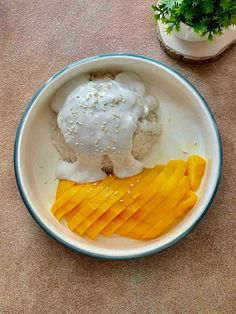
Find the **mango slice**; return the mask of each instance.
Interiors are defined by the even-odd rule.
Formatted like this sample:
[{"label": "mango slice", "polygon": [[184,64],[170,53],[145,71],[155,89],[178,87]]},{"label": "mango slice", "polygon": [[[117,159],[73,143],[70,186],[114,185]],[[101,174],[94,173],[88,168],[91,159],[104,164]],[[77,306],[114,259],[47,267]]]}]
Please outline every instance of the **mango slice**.
[{"label": "mango slice", "polygon": [[68,190],[64,193],[57,199],[56,200],[51,210],[53,214],[55,214],[57,210],[72,198],[81,188],[81,186],[79,185],[74,185],[73,187]]},{"label": "mango slice", "polygon": [[153,169],[149,170],[148,171],[144,176],[140,182],[134,187],[130,187],[130,188],[124,196],[123,198],[123,202],[122,203],[118,201],[112,206],[100,217],[87,229],[86,233],[89,237],[91,239],[95,239],[100,232],[119,214],[128,206],[134,201],[133,197],[131,196],[131,192],[136,191],[140,194],[143,190],[143,187],[146,186],[155,179],[155,178],[164,168],[163,164],[159,166],[157,166]]},{"label": "mango slice", "polygon": [[99,182],[95,184],[95,183],[82,184],[78,185],[80,188],[74,196],[68,200],[70,201],[64,203],[62,207],[56,212],[56,215],[57,219],[61,219],[64,215],[77,206],[78,207],[80,203],[81,202],[86,198],[88,198],[92,200],[97,196],[97,194],[110,184],[115,178],[114,176],[110,177],[111,176],[107,176],[104,180]]},{"label": "mango slice", "polygon": [[144,234],[151,228],[152,228],[154,222],[162,219],[164,216],[173,214],[172,215],[172,221],[174,221],[175,217],[175,216],[172,209],[182,200],[186,193],[190,190],[189,181],[187,177],[183,176],[178,185],[175,186],[169,195],[169,197],[165,198],[157,205],[156,205],[155,209],[150,212],[147,216],[139,220],[139,223],[136,223],[135,227],[128,233],[124,233],[129,237],[135,237],[140,236],[140,237]]},{"label": "mango slice", "polygon": [[58,185],[56,193],[56,199],[51,210],[58,220],[64,217],[67,222],[70,229],[81,235],[86,234],[90,239],[94,239],[100,234],[110,236],[115,232],[120,235],[139,240],[146,240],[154,238],[169,230],[178,220],[178,219],[195,205],[197,201],[197,195],[193,192],[198,189],[205,171],[206,161],[200,156],[194,155],[189,157],[187,161],[177,160],[172,160],[165,166],[161,165],[151,169],[146,169],[141,173],[131,178],[119,179],[114,176],[109,176],[100,182],[83,184],[77,184],[71,181],[65,180],[61,180]]},{"label": "mango slice", "polygon": [[[119,200],[120,202],[122,197],[126,194],[129,186],[131,185],[135,186],[142,178],[146,174],[147,170],[144,170],[142,173],[133,177],[120,180],[116,180],[113,185],[111,185],[112,189],[109,191],[104,190],[99,193],[98,202],[92,203],[85,202],[80,210],[79,215],[85,215],[84,213],[90,211],[91,215],[79,225],[77,219],[77,226],[76,231],[81,235],[105,212],[115,203]],[[139,193],[135,191],[132,191],[133,200],[139,196]],[[72,224],[70,221],[69,228]],[[90,209],[93,207],[94,211]],[[123,198],[122,201],[123,203]]]},{"label": "mango slice", "polygon": [[189,177],[191,188],[195,191],[199,188],[202,178],[204,174],[206,165],[206,161],[201,157],[197,155],[193,155],[189,157],[187,162],[188,164],[187,173]]},{"label": "mango slice", "polygon": [[197,197],[195,193],[193,191],[189,190],[186,194],[182,201],[174,208],[173,213],[173,214],[175,217],[176,218],[180,216],[195,205],[197,201]]},{"label": "mango slice", "polygon": [[[175,219],[182,215],[188,210],[192,208],[195,204],[197,200],[197,197],[193,191],[189,190],[185,195],[183,199],[177,205],[172,211],[172,214],[168,208],[168,210],[157,223],[146,232],[142,237],[144,239],[149,239],[157,237],[160,233],[161,233],[169,226],[173,223]],[[139,238],[141,238],[140,235]]]},{"label": "mango slice", "polygon": [[[160,188],[146,204],[145,204],[134,214],[124,223],[116,230],[117,233],[124,236],[136,226],[140,221],[145,220],[144,218],[160,203],[167,197],[172,195],[176,188],[179,182],[183,177],[187,167],[187,163],[184,161],[180,160],[176,162],[176,168],[172,175],[171,176]],[[186,179],[188,182],[187,178]]]},{"label": "mango slice", "polygon": [[58,184],[58,185],[56,193],[56,199],[58,198],[73,186],[76,184],[75,182],[66,180],[60,180]]},{"label": "mango slice", "polygon": [[112,221],[107,227],[103,229],[102,234],[106,236],[110,236],[123,224],[142,206],[151,198],[166,181],[170,178],[176,167],[176,161],[170,161],[164,169],[153,182],[151,182],[149,186],[147,186],[145,190],[138,199],[137,199],[127,208]]}]

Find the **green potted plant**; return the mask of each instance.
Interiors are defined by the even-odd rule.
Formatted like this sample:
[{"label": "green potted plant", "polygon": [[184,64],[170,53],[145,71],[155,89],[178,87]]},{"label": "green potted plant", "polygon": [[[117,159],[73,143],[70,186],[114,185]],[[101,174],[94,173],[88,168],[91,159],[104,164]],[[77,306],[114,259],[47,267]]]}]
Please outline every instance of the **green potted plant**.
[{"label": "green potted plant", "polygon": [[235,24],[236,26],[236,0],[161,0],[158,4],[151,6],[155,13],[154,18],[156,22],[159,21],[166,25],[166,32],[169,34],[173,33],[178,37],[184,40],[191,41],[202,41],[208,39],[209,41],[213,40],[214,36],[219,36],[223,34],[224,30]]}]

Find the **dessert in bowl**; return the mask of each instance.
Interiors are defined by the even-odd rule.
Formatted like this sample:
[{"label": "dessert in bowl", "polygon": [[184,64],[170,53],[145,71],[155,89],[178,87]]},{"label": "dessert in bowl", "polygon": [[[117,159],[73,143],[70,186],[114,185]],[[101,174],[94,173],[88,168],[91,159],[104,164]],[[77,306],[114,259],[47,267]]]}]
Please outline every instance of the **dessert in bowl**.
[{"label": "dessert in bowl", "polygon": [[[157,61],[145,57],[119,54],[113,54],[84,59],[63,69],[49,80],[36,94],[31,101],[20,123],[17,134],[15,150],[15,166],[17,182],[24,201],[31,214],[44,229],[57,240],[76,251],[95,256],[109,258],[130,258],[144,256],[161,250],[171,245],[186,235],[201,218],[210,204],[216,191],[221,171],[221,148],[217,126],[207,104],[195,88],[178,73]],[[165,229],[155,235],[143,224],[143,220],[134,220],[132,215],[126,218],[126,224],[118,233],[106,234],[101,228],[105,228],[118,217],[107,215],[115,205],[119,215],[132,208],[136,218],[151,222],[158,216],[150,216],[150,210],[154,211],[156,202],[166,206],[171,194],[181,198],[180,193],[173,193],[172,181],[162,189],[163,181],[159,177],[161,173],[175,172],[177,167],[181,175],[175,184],[188,189],[187,176],[191,184],[190,173],[191,155],[200,155],[206,162],[206,167],[201,184],[194,192],[197,198],[192,206],[173,221],[169,221]],[[82,221],[78,211],[73,213],[76,217],[68,228],[67,224],[70,215],[58,221],[56,212],[66,208],[71,210],[64,195],[77,194],[78,205],[87,216],[96,220]],[[91,78],[91,73],[105,72],[114,73],[114,77]],[[92,226],[96,233],[95,239],[85,231]],[[140,227],[134,232],[130,231],[137,223]],[[172,166],[168,165],[171,160],[181,160],[181,162],[172,162]],[[92,189],[90,196],[80,190],[86,191]],[[146,239],[138,230],[145,230]],[[149,199],[159,192],[158,198]],[[131,186],[137,183],[133,193]],[[124,201],[127,206],[120,206]],[[102,101],[99,94],[103,94]],[[53,204],[55,211],[51,210]],[[80,231],[76,232],[78,225]],[[54,139],[59,132],[59,137]]]}]

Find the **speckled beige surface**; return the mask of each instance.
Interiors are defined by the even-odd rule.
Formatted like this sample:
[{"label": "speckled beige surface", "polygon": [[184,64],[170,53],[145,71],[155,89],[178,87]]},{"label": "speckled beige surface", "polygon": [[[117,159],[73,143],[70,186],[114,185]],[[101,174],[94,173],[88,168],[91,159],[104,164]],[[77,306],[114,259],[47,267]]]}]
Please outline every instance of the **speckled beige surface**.
[{"label": "speckled beige surface", "polygon": [[[156,29],[152,22],[151,1],[133,0],[82,0],[72,1],[54,0],[50,1],[34,0],[1,0],[0,5],[0,182],[0,279],[0,313],[83,313],[115,314],[126,313],[131,314],[176,313],[235,313],[235,291],[233,283],[235,275],[235,215],[236,125],[235,80],[236,52],[235,48],[214,64],[199,66],[190,66],[178,63],[165,55],[160,48],[156,36]],[[134,261],[102,261],[76,254],[61,246],[43,232],[33,220],[25,208],[18,193],[13,172],[13,148],[15,132],[21,115],[30,98],[43,82],[62,67],[80,58],[106,52],[131,52],[154,57],[182,71],[199,89],[209,103],[219,124],[223,140],[224,160],[223,176],[219,191],[214,203],[203,220],[189,236],[173,247],[157,255]]]}]

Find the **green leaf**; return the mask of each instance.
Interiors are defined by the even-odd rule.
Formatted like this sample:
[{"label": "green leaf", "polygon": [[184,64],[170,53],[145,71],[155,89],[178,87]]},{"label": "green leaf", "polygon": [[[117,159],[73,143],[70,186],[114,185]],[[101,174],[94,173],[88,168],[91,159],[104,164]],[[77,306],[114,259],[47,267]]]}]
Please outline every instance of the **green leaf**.
[{"label": "green leaf", "polygon": [[221,0],[220,2],[220,6],[224,9],[228,9],[230,6],[230,4],[231,0]]},{"label": "green leaf", "polygon": [[152,5],[151,8],[152,10],[156,11],[157,9],[157,5]]},{"label": "green leaf", "polygon": [[171,25],[166,28],[166,33],[170,35],[172,33],[173,29],[173,25]]},{"label": "green leaf", "polygon": [[163,2],[166,6],[168,9],[172,9],[175,4],[176,1],[174,0],[164,0]]},{"label": "green leaf", "polygon": [[213,40],[213,36],[211,32],[210,32],[208,36],[208,40],[211,41]]}]

